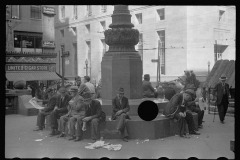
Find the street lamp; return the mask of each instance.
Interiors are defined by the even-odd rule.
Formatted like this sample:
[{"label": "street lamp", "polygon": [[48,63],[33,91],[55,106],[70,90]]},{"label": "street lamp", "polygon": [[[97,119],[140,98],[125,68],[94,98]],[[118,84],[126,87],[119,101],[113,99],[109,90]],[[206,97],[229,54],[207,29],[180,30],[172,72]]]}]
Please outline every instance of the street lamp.
[{"label": "street lamp", "polygon": [[88,76],[88,60],[86,58],[85,62],[86,68],[85,67],[86,71],[86,76]]},{"label": "street lamp", "polygon": [[210,61],[208,61],[208,76],[210,72]]},{"label": "street lamp", "polygon": [[62,87],[64,87],[64,80],[65,66],[65,57],[69,57],[70,53],[67,51],[68,52],[64,52],[64,47],[63,46],[61,47],[62,53],[62,57],[61,55],[62,61]]}]

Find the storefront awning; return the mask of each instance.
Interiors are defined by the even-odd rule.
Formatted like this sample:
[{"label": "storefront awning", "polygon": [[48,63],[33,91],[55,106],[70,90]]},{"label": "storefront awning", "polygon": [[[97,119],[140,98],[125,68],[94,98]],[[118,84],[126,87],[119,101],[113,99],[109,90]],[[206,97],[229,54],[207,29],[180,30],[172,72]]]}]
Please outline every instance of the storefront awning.
[{"label": "storefront awning", "polygon": [[60,80],[61,78],[54,72],[6,72],[6,78],[10,81],[19,80],[17,79],[22,78],[26,80],[27,81],[46,80]]}]

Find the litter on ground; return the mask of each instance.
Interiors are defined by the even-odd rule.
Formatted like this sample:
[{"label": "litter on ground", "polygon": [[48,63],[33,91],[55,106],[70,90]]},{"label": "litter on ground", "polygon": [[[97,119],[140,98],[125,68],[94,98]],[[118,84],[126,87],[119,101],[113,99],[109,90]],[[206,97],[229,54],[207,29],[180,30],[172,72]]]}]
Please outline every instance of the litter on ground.
[{"label": "litter on ground", "polygon": [[146,139],[146,140],[143,141],[145,142],[150,141],[148,140],[150,139]]},{"label": "litter on ground", "polygon": [[109,150],[113,150],[116,151],[121,149],[122,145],[120,144],[112,145],[114,144],[104,143],[104,141],[97,141],[94,143],[87,143],[90,145],[86,146],[85,147],[85,148],[90,149],[92,149],[105,148]]},{"label": "litter on ground", "polygon": [[37,139],[34,141],[42,141],[44,139]]}]

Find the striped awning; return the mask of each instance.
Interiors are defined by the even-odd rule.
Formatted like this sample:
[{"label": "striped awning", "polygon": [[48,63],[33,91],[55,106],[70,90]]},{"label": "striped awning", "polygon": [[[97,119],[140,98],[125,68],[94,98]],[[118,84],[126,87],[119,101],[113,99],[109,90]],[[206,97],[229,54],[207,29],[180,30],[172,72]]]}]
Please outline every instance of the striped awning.
[{"label": "striped awning", "polygon": [[21,79],[25,79],[27,81],[33,81],[40,80],[38,81],[45,80],[60,80],[61,78],[54,72],[6,72],[6,77],[9,81],[13,81],[17,80],[21,78]]}]

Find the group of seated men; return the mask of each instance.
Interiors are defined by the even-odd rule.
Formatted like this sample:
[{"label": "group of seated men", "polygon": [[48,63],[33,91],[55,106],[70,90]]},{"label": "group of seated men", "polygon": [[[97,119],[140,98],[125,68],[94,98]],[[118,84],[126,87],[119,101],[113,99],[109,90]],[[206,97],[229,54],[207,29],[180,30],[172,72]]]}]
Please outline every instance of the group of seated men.
[{"label": "group of seated men", "polygon": [[[46,91],[48,95],[49,99],[47,103],[47,106],[40,110],[37,117],[37,128],[33,131],[38,131],[42,130],[45,126],[45,117],[49,114],[49,126],[51,127],[51,131],[50,136],[65,137],[69,133],[71,136],[68,140],[81,141],[83,138],[83,131],[86,131],[88,124],[91,128],[91,138],[94,143],[98,138],[98,126],[103,120],[105,122],[106,116],[102,109],[100,102],[94,98],[94,94],[91,90],[91,84],[81,83],[81,79],[77,76],[76,81],[77,86],[71,86],[69,91],[64,87],[59,88],[58,93],[54,94],[54,91],[50,88]],[[117,91],[117,95],[112,101],[112,120],[117,120],[118,122],[116,128],[117,129],[112,131],[122,135],[122,139],[127,142],[128,140],[128,134],[126,126],[127,119],[130,119],[128,115],[129,108],[128,98],[124,97],[124,89],[120,87]],[[89,82],[90,77],[86,76],[84,78],[88,80],[87,82]],[[58,124],[58,119],[59,121],[59,127]],[[70,95],[67,93],[70,92]]]}]

